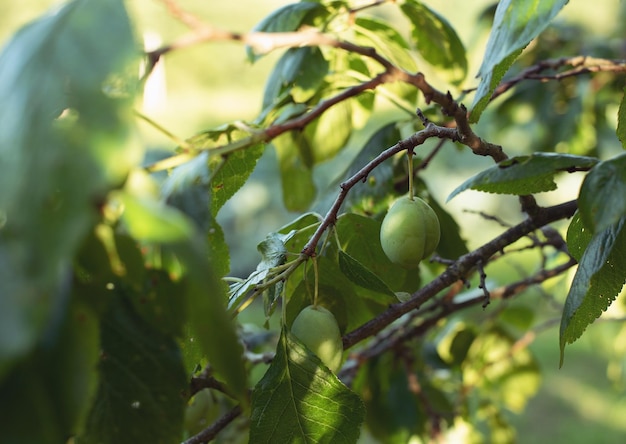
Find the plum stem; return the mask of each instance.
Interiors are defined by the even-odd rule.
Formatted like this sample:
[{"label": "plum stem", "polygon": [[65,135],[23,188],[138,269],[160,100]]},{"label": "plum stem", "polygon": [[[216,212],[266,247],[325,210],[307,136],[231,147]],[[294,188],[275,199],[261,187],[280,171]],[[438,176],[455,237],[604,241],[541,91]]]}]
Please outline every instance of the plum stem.
[{"label": "plum stem", "polygon": [[412,149],[407,150],[408,168],[408,192],[409,198],[412,202],[414,200],[413,179],[413,157],[414,153]]}]

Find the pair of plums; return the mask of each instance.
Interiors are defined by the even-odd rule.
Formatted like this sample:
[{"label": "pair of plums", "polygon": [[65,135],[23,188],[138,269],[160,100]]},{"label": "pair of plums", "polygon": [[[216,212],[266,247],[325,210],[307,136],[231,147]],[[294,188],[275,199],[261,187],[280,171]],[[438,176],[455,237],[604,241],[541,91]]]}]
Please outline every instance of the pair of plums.
[{"label": "pair of plums", "polygon": [[[426,202],[416,197],[402,197],[397,200],[388,211],[381,225],[380,238],[382,249],[391,262],[407,268],[417,267],[420,261],[433,253],[440,240],[440,226],[436,214]],[[320,305],[310,305],[303,309],[294,320],[290,331],[331,370],[335,372],[341,367],[343,351],[342,339],[336,319],[330,311]]]}]

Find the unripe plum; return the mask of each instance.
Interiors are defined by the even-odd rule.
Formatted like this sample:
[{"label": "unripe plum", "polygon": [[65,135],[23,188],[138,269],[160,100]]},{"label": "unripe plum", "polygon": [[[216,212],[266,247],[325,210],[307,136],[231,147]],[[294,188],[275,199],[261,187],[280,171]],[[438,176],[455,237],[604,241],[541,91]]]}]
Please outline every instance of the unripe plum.
[{"label": "unripe plum", "polygon": [[383,250],[387,256],[392,262],[407,268],[412,268],[417,266],[421,260],[431,255],[439,243],[440,237],[440,227],[438,219],[435,213],[427,203],[418,197],[411,199],[407,197],[401,197],[391,206],[382,223],[380,233],[380,239]]},{"label": "unripe plum", "polygon": [[343,345],[339,327],[335,318],[331,312],[322,306],[316,305],[310,305],[303,309],[294,320],[291,329],[291,333],[295,336],[327,366],[331,371],[336,372],[341,367],[343,351]]}]

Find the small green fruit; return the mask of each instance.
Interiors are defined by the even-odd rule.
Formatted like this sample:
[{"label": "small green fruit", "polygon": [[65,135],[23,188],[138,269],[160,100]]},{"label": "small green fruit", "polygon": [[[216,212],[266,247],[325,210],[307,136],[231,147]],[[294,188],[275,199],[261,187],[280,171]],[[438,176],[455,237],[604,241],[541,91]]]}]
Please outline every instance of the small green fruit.
[{"label": "small green fruit", "polygon": [[390,208],[381,225],[380,238],[383,251],[392,262],[408,268],[416,267],[422,259],[431,255],[439,243],[440,237],[440,227],[438,219],[431,207],[423,200],[416,197],[412,200],[408,197],[401,197]]},{"label": "small green fruit", "polygon": [[291,333],[295,336],[327,366],[330,370],[334,372],[338,371],[341,366],[343,351],[343,345],[339,327],[335,318],[331,312],[324,307],[311,305],[303,309],[294,320],[291,329]]}]

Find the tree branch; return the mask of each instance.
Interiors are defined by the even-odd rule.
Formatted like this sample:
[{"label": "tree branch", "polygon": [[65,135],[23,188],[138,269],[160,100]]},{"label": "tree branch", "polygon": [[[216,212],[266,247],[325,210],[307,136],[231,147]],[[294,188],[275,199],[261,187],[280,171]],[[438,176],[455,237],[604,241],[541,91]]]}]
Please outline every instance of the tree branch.
[{"label": "tree branch", "polygon": [[[502,250],[507,246],[533,231],[551,222],[572,217],[577,207],[576,201],[570,201],[565,203],[551,207],[543,208],[534,216],[509,229],[483,246],[461,257],[446,269],[443,273],[416,292],[412,296],[408,301],[390,306],[385,312],[354,330],[343,337],[344,349],[348,349],[364,339],[374,335],[403,315],[414,309],[418,308],[424,303],[455,282],[461,279],[481,261],[485,262],[494,254]],[[484,301],[482,294],[479,301]]]},{"label": "tree branch", "polygon": [[313,256],[318,243],[322,236],[325,230],[335,222],[341,207],[350,190],[358,183],[366,180],[370,172],[384,161],[401,151],[412,149],[417,146],[421,145],[428,139],[434,137],[449,139],[453,141],[458,141],[457,129],[441,127],[433,124],[430,124],[424,129],[401,141],[384,151],[371,161],[367,163],[364,167],[346,181],[340,184],[340,191],[334,202],[316,231],[304,247],[302,253],[308,256]]}]

